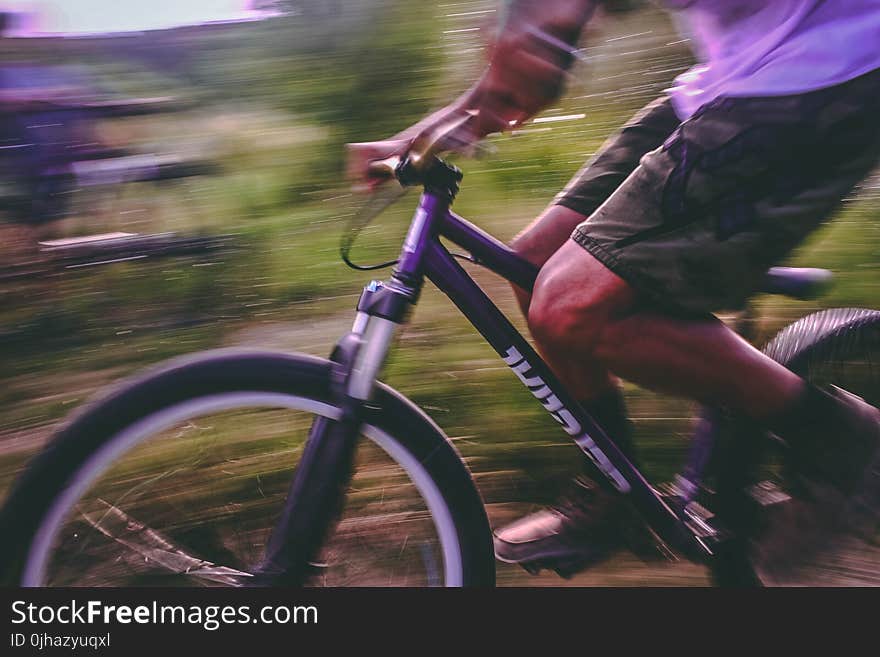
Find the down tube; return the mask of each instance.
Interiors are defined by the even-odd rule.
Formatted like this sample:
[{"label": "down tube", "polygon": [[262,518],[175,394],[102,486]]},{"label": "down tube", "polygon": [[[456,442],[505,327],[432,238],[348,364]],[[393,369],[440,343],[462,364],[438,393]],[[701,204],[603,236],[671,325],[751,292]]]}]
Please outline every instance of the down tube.
[{"label": "down tube", "polygon": [[434,284],[448,296],[540,402],[562,426],[589,458],[598,475],[607,479],[616,490],[630,495],[633,502],[653,528],[666,540],[685,548],[691,543],[690,535],[672,511],[589,415],[565,390],[550,369],[514,327],[441,244],[432,241],[425,254],[425,273]]}]

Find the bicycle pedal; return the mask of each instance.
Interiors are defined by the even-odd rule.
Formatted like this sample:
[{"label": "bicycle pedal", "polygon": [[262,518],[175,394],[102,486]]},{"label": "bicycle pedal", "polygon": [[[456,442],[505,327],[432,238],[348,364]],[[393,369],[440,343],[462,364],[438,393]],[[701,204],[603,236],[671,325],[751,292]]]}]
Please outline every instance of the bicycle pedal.
[{"label": "bicycle pedal", "polygon": [[791,501],[792,497],[775,482],[767,480],[754,484],[746,490],[748,495],[760,508],[766,508]]}]

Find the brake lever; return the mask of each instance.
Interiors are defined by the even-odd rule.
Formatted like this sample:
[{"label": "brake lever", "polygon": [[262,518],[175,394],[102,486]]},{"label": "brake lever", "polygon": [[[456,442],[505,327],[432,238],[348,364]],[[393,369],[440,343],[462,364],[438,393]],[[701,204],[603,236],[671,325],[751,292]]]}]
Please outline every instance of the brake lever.
[{"label": "brake lever", "polygon": [[394,155],[387,158],[370,162],[367,169],[368,176],[373,178],[384,179],[396,179],[397,175],[397,167],[400,165],[401,159],[398,155]]}]

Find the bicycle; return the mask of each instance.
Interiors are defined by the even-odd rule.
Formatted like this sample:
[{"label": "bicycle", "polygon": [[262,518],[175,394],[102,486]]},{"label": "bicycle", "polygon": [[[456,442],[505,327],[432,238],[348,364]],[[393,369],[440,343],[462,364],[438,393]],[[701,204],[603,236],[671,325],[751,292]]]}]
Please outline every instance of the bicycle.
[{"label": "bicycle", "polygon": [[[406,157],[374,163],[375,172],[423,190],[393,273],[388,281],[373,281],[363,289],[352,330],[340,339],[328,360],[305,355],[257,351],[211,351],[171,362],[130,381],[78,413],[32,463],[14,487],[0,515],[5,578],[23,586],[167,583],[245,586],[320,584],[490,586],[496,582],[490,524],[477,487],[452,442],[421,408],[377,380],[396,331],[416,304],[425,278],[441,289],[588,458],[598,478],[629,499],[663,548],[710,566],[716,584],[737,586],[782,583],[770,548],[779,535],[765,540],[768,516],[779,516],[773,527],[786,527],[829,511],[839,520],[855,501],[819,508],[799,492],[783,445],[772,472],[779,484],[762,483],[770,439],[720,409],[704,409],[685,468],[671,485],[653,487],[564,388],[546,364],[440,241],[441,236],[469,252],[469,258],[525,290],[531,290],[538,270],[494,238],[450,210],[462,179],[461,171],[438,157],[441,137],[414,146]],[[814,313],[781,330],[764,351],[812,381],[832,381],[876,404],[880,399],[876,361],[880,347],[880,312],[866,309],[836,309]],[[869,566],[860,574],[877,584],[880,556],[873,536],[846,533],[837,526],[811,550],[798,534],[798,555],[783,541],[783,563],[799,562],[814,574],[817,560],[850,567],[856,556]],[[804,298],[817,294],[831,275],[823,270],[775,268],[768,273],[766,291]],[[856,501],[877,517],[876,464]],[[235,428],[246,432],[245,439],[234,443],[224,437]],[[287,462],[297,452],[301,457],[291,481]],[[159,487],[160,497],[148,498],[149,486]],[[255,419],[243,420],[243,410],[254,410]],[[837,583],[852,583],[844,571]],[[295,429],[306,441],[289,438]],[[182,474],[188,464],[199,474]],[[180,460],[180,444],[189,446]]]}]

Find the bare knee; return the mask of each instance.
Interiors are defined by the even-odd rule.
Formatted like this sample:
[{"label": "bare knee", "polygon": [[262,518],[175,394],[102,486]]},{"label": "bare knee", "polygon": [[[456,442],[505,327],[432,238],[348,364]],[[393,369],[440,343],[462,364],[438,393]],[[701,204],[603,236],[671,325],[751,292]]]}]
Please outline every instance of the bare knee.
[{"label": "bare knee", "polygon": [[597,349],[600,339],[609,334],[609,327],[615,326],[617,318],[630,308],[634,300],[634,293],[628,285],[575,243],[570,241],[555,254],[542,269],[536,282],[528,312],[529,327],[536,341],[544,348],[565,348],[575,354],[590,355]]},{"label": "bare knee", "polygon": [[606,319],[600,309],[593,306],[574,305],[554,298],[541,287],[536,287],[528,311],[528,323],[531,334],[542,348],[555,350],[576,348],[577,352],[581,354],[592,352],[595,341]]},{"label": "bare knee", "polygon": [[544,280],[539,276],[528,311],[528,324],[531,332],[538,344],[545,348],[565,348],[581,355],[592,353],[596,346],[596,342],[610,319],[610,306],[602,297],[601,290],[595,290],[594,294],[572,294],[560,289],[557,283]]}]

